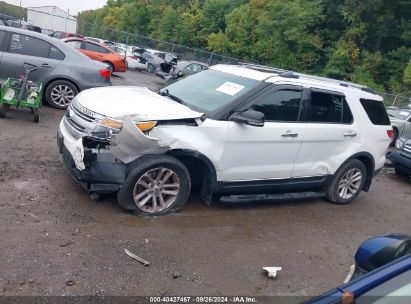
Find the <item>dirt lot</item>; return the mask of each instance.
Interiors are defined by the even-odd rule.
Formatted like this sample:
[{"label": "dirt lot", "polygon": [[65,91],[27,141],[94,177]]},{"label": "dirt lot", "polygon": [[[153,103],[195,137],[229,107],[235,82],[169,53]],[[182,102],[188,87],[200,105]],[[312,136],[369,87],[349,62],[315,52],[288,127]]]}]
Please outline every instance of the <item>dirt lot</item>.
[{"label": "dirt lot", "polygon": [[[0,268],[0,295],[279,295],[316,295],[342,282],[350,267],[355,250],[361,241],[374,235],[392,232],[411,233],[411,186],[409,181],[399,179],[387,169],[376,178],[369,193],[363,193],[353,204],[346,206],[334,206],[323,200],[280,201],[254,205],[224,205],[217,203],[210,207],[204,206],[196,197],[192,197],[181,213],[159,218],[140,218],[125,212],[116,205],[115,198],[109,198],[99,203],[92,202],[89,197],[71,178],[62,163],[56,147],[56,131],[63,112],[44,106],[39,124],[33,123],[29,112],[11,112],[10,118],[0,120],[0,255],[2,260]],[[159,86],[162,82],[145,73],[129,73],[113,80],[114,84],[129,85],[134,84]],[[279,266],[284,267],[276,280],[271,280],[262,274],[262,266]],[[150,267],[145,267],[124,254],[124,247],[151,262]]]}]

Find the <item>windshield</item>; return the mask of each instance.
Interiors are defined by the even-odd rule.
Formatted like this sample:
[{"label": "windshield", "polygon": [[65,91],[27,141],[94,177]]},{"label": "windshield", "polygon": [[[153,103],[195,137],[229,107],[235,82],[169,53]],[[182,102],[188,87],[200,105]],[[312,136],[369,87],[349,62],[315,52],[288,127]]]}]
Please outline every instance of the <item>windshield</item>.
[{"label": "windshield", "polygon": [[193,75],[176,82],[162,89],[161,92],[168,90],[169,94],[174,96],[183,101],[185,105],[195,110],[206,114],[210,114],[215,112],[251,90],[259,85],[262,82],[210,69]]}]

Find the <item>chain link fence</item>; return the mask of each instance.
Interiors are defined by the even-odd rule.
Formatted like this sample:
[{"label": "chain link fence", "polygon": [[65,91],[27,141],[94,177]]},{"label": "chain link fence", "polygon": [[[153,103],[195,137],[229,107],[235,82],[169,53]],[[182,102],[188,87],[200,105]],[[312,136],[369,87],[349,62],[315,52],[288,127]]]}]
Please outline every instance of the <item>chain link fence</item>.
[{"label": "chain link fence", "polygon": [[86,36],[90,36],[112,41],[130,47],[138,47],[146,49],[152,49],[164,52],[175,53],[182,60],[191,60],[198,61],[212,65],[220,63],[229,63],[233,64],[240,63],[240,59],[224,56],[210,52],[173,43],[143,36],[134,33],[112,29],[112,28],[105,26],[79,22],[78,25],[78,33]]},{"label": "chain link fence", "polygon": [[409,107],[407,106],[411,105],[411,97],[404,96],[397,94],[383,93],[379,94],[384,98],[384,102],[386,106]]}]

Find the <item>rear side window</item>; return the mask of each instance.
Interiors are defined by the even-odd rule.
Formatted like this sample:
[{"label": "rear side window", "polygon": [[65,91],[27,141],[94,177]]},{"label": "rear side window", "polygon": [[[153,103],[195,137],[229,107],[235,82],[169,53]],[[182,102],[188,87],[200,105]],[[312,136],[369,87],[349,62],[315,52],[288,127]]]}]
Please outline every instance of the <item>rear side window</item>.
[{"label": "rear side window", "polygon": [[53,46],[51,46],[50,49],[49,58],[52,59],[60,60],[64,60],[65,56],[60,50]]},{"label": "rear side window", "polygon": [[266,121],[277,121],[294,122],[298,121],[299,116],[301,99],[302,91],[289,89],[284,89],[266,94],[258,98],[257,99],[250,108],[256,111],[264,113]]},{"label": "rear side window", "polygon": [[348,124],[352,123],[353,119],[352,113],[344,96],[337,94],[332,94],[332,93],[312,91],[311,94],[311,98],[308,104],[306,122],[323,123],[329,123]]},{"label": "rear side window", "polygon": [[30,36],[13,33],[11,36],[11,40],[9,50],[10,53],[39,57],[47,58],[49,54],[50,44],[40,39],[36,38]]},{"label": "rear side window", "polygon": [[111,52],[107,49],[103,47],[100,46],[99,51],[101,53],[106,54],[110,54]]},{"label": "rear side window", "polygon": [[84,50],[86,50],[96,52],[100,52],[100,46],[96,44],[88,42],[85,42],[84,45]]},{"label": "rear side window", "polygon": [[366,99],[360,99],[360,102],[367,114],[369,118],[374,125],[390,125],[390,122],[389,117],[383,104],[381,101]]}]

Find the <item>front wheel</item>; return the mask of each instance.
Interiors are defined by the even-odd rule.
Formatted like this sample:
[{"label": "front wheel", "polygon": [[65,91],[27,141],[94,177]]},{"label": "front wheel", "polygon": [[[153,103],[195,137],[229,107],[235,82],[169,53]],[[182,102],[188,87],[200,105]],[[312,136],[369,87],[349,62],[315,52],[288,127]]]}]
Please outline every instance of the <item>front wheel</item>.
[{"label": "front wheel", "polygon": [[78,93],[78,89],[71,82],[64,80],[58,80],[52,82],[47,88],[45,93],[46,99],[49,105],[55,108],[62,109],[66,109],[70,103]]},{"label": "front wheel", "polygon": [[327,198],[331,203],[338,204],[348,204],[357,197],[362,190],[366,179],[366,168],[364,164],[360,161],[356,159],[353,159],[346,164],[336,172],[328,186],[326,188],[326,194]]},{"label": "front wheel", "polygon": [[117,196],[119,204],[126,209],[133,210],[136,214],[146,216],[155,216],[164,215],[179,211],[183,206],[187,200],[191,189],[191,182],[189,173],[183,164],[173,157],[163,155],[161,156],[145,157],[137,161],[128,175],[124,184]]}]

